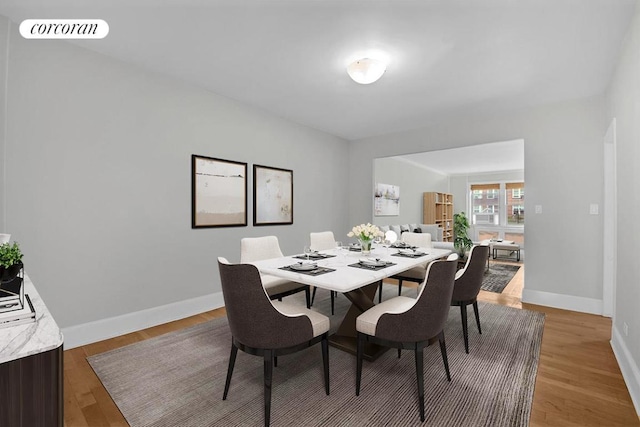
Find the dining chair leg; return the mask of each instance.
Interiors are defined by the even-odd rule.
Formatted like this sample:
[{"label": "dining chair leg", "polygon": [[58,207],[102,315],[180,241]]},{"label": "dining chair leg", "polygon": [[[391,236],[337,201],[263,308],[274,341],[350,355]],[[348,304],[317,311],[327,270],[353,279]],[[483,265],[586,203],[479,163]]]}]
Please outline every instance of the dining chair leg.
[{"label": "dining chair leg", "polygon": [[398,357],[399,358],[401,358],[401,348],[399,348],[397,349]]},{"label": "dining chair leg", "polygon": [[328,333],[325,333],[323,337],[321,342],[323,363],[324,375],[325,387],[326,395],[330,395],[329,371],[329,362],[328,339]]},{"label": "dining chair leg", "polygon": [[264,353],[264,425],[269,427],[270,423],[271,399],[272,378],[273,368],[273,350],[265,350]]},{"label": "dining chair leg", "polygon": [[415,353],[415,360],[418,389],[420,416],[421,421],[425,421],[424,406],[424,385],[423,362],[423,349],[421,345],[416,344]]},{"label": "dining chair leg", "polygon": [[331,314],[334,315],[334,311],[335,297],[336,293],[335,291],[331,291],[331,295],[330,293],[331,299]]},{"label": "dining chair leg", "polygon": [[277,367],[278,361],[278,360],[277,356],[275,356],[273,357],[274,363],[274,367]]},{"label": "dining chair leg", "polygon": [[467,306],[463,303],[461,303],[460,306],[463,331],[464,342],[465,346],[465,350],[468,355],[469,352],[468,337],[467,316]]},{"label": "dining chair leg", "polygon": [[383,281],[381,281],[379,282],[378,297],[379,303],[381,303],[382,297]]},{"label": "dining chair leg", "polygon": [[398,296],[401,296],[402,288],[402,284],[403,280],[402,279],[398,279]]},{"label": "dining chair leg", "polygon": [[308,286],[305,287],[305,291],[306,305],[307,309],[310,309],[311,305],[311,300],[310,287]]},{"label": "dining chair leg", "polygon": [[226,400],[228,393],[233,372],[236,358],[238,349],[232,341],[230,357],[228,366],[228,370],[223,395],[223,400]]},{"label": "dining chair leg", "polygon": [[314,287],[311,299],[311,305],[313,305],[315,298],[317,290],[317,287]]},{"label": "dining chair leg", "polygon": [[441,352],[445,368],[446,374],[448,381],[451,381],[451,379],[448,361],[444,331],[441,331],[439,335],[438,335]]},{"label": "dining chair leg", "polygon": [[358,332],[357,335],[357,349],[356,353],[357,359],[356,385],[356,395],[359,396],[361,383],[362,368],[363,360],[363,345],[364,337],[362,333]]},{"label": "dining chair leg", "polygon": [[473,304],[473,307],[474,311],[479,334],[482,334],[480,322],[478,304],[476,300]]}]

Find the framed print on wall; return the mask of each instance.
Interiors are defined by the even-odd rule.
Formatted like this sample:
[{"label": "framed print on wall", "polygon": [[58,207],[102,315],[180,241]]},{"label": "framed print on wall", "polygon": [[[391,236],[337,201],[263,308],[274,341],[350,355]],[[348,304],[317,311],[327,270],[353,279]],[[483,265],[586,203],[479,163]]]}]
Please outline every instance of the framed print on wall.
[{"label": "framed print on wall", "polygon": [[247,226],[247,163],[226,160],[196,155],[192,155],[192,228]]},{"label": "framed print on wall", "polygon": [[265,225],[274,225],[293,224],[293,171],[259,165],[253,165],[253,200],[254,204],[253,217],[253,222],[254,226]]},{"label": "framed print on wall", "polygon": [[376,185],[374,199],[374,216],[399,216],[399,203],[400,199],[399,194],[399,186],[388,184],[377,183]]}]

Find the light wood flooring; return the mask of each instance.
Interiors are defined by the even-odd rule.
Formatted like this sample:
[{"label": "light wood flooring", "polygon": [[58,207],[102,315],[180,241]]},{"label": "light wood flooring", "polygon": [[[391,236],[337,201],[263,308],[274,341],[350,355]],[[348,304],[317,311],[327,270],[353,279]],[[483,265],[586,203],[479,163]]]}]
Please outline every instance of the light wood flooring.
[{"label": "light wood flooring", "polygon": [[[531,426],[640,426],[640,422],[636,413],[609,343],[611,335],[611,320],[604,317],[521,303],[524,273],[523,266],[501,294],[481,291],[479,300],[525,309],[540,311],[546,314],[540,359],[532,407]],[[129,426],[87,362],[86,357],[226,315],[223,308],[195,316],[92,344],[64,351],[64,389],[65,401],[64,412],[65,426]],[[470,334],[477,333],[471,321]]]}]

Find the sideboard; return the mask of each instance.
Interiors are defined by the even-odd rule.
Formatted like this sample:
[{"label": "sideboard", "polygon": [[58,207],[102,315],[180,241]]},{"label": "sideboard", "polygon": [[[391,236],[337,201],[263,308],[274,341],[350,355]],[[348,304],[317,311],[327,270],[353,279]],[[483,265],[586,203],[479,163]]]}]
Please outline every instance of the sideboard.
[{"label": "sideboard", "polygon": [[24,427],[47,426],[63,426],[63,400],[63,337],[61,332],[29,277],[25,275],[24,279],[25,293],[29,295],[36,313],[36,322],[0,329],[0,426]]}]

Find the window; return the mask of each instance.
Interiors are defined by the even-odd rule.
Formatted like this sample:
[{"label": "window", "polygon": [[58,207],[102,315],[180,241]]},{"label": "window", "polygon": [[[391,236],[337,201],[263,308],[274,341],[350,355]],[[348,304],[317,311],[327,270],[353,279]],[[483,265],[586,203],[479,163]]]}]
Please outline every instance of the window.
[{"label": "window", "polygon": [[507,198],[506,202],[508,215],[507,220],[508,225],[520,225],[524,224],[524,182],[518,182],[516,183],[506,183],[505,188],[507,191]]},{"label": "window", "polygon": [[495,204],[499,201],[500,184],[475,185],[475,184],[471,186],[472,199],[471,197],[472,207],[471,205],[472,216],[471,220],[472,224],[483,224],[498,225],[500,217],[499,212],[499,204]]},{"label": "window", "polygon": [[471,223],[475,225],[516,226],[520,226],[524,225],[524,182],[497,182],[499,183],[479,184],[473,184],[470,186],[471,200],[471,213],[472,211]]}]

